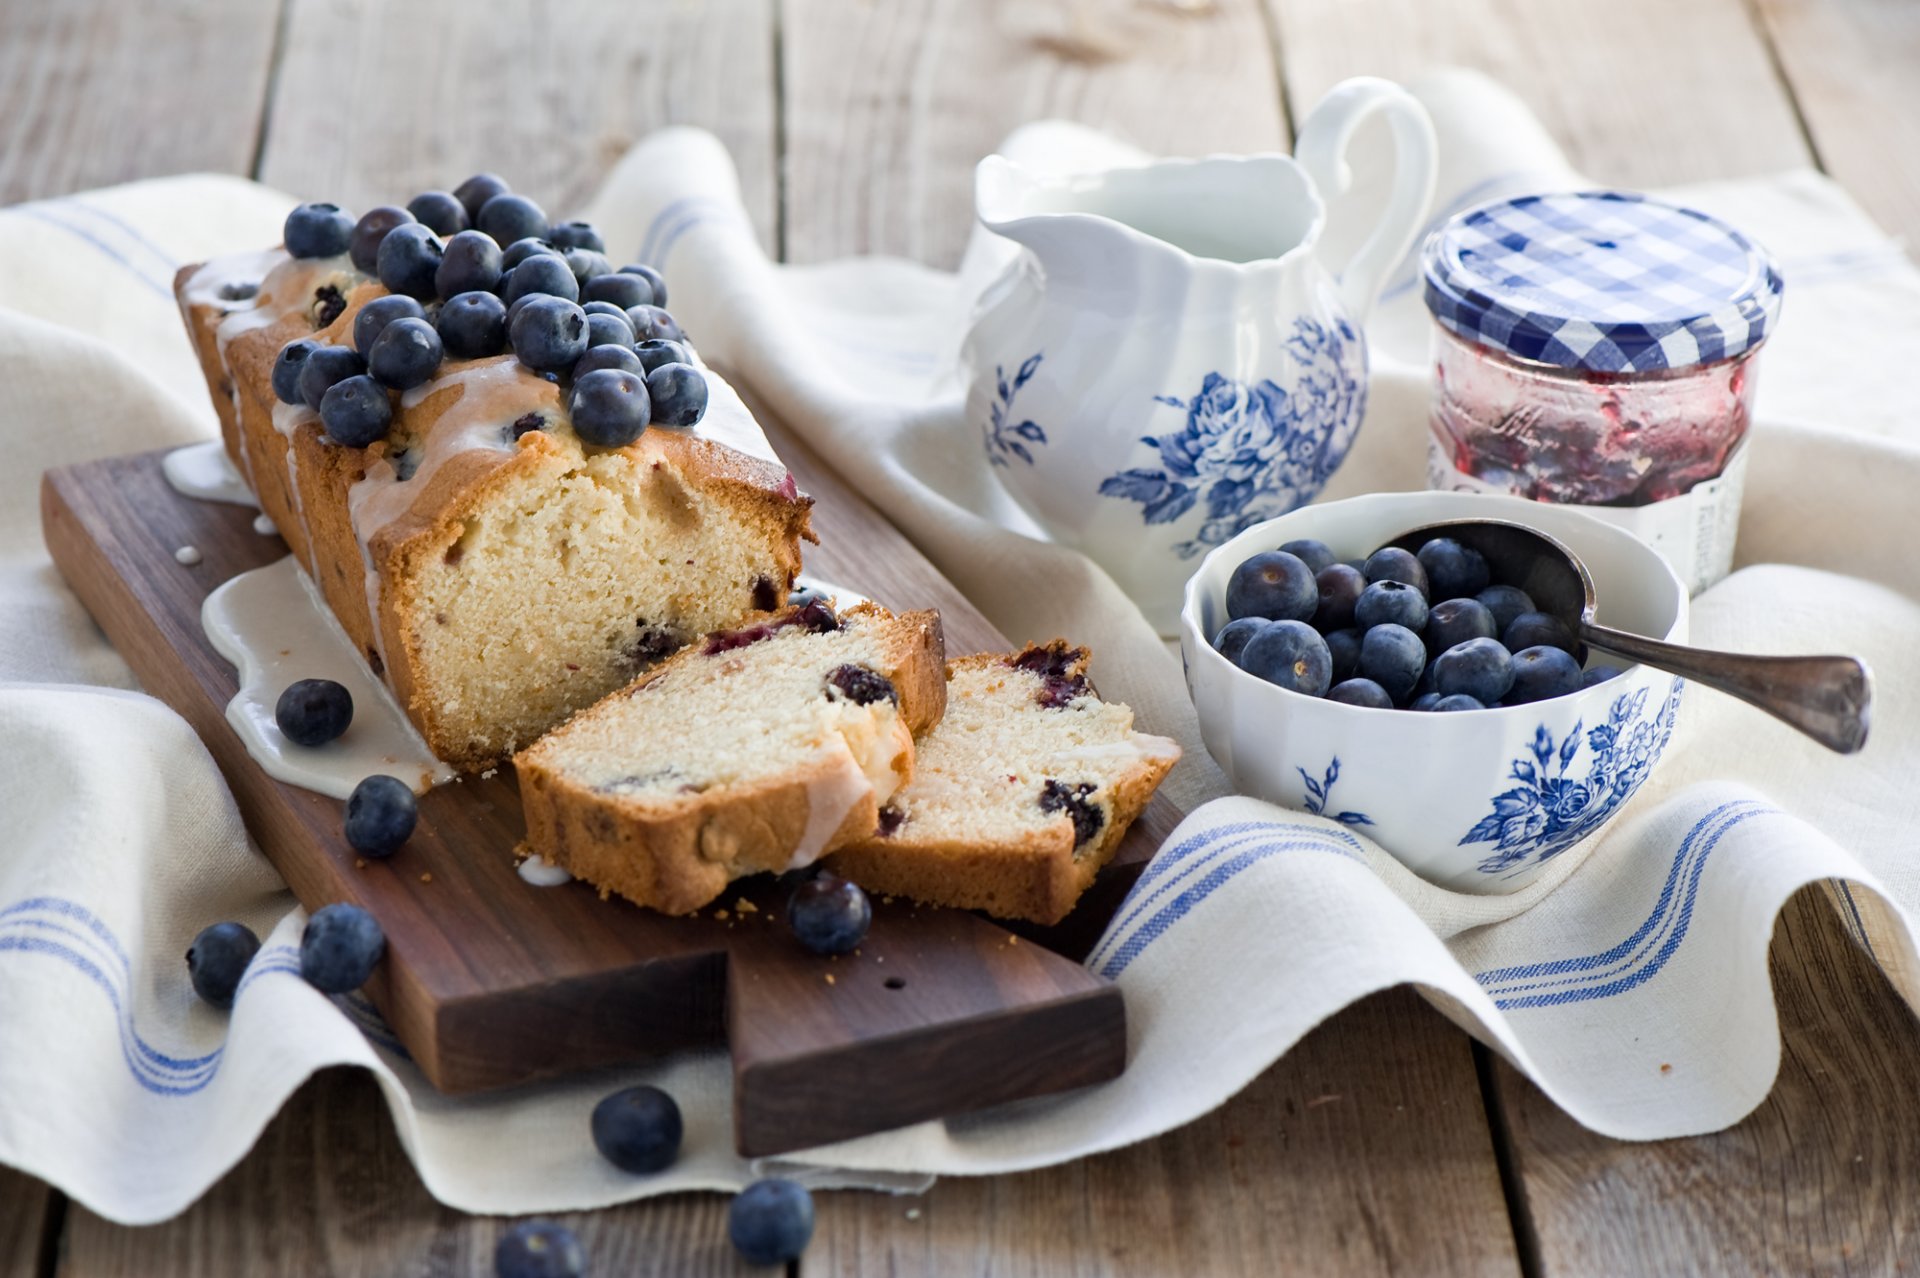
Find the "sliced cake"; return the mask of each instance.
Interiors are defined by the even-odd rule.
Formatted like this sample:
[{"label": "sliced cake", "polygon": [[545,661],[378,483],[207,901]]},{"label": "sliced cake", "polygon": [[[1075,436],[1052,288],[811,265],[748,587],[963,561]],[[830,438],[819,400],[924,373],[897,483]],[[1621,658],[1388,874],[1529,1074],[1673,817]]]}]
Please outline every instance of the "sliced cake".
[{"label": "sliced cake", "polygon": [[1130,708],[1100,700],[1086,679],[1087,651],[1058,640],[1014,654],[975,655],[957,659],[948,667],[947,710],[937,727],[916,742],[915,776],[882,807],[877,829],[833,855],[832,867],[873,894],[899,894],[927,904],[979,909],[998,916],[1052,924],[1064,916],[1113,853],[1126,830],[1181,754],[1175,741],[1134,731]]},{"label": "sliced cake", "polygon": [[668,913],[686,913],[708,903],[734,879],[754,872],[796,869],[876,827],[881,807],[912,777],[915,737],[938,723],[945,700],[944,654],[937,612],[892,615],[875,605],[861,604],[839,617],[821,600],[744,628],[710,634],[521,752],[515,757],[531,849],[602,890]]}]

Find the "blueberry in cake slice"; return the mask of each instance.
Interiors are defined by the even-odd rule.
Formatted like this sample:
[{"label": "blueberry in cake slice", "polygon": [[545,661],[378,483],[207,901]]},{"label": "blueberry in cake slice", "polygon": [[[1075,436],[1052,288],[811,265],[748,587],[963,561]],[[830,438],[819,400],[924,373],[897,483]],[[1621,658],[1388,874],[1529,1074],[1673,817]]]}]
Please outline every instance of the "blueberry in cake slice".
[{"label": "blueberry in cake slice", "polygon": [[814,601],[744,628],[710,633],[515,756],[531,849],[602,890],[674,915],[696,910],[744,874],[799,868],[875,828],[881,807],[914,774],[914,738],[938,723],[945,701],[944,652],[937,612],[894,614],[865,603],[838,617],[825,601]]},{"label": "blueberry in cake slice", "polygon": [[1112,854],[1127,829],[1181,753],[1171,739],[1135,732],[1129,707],[1100,700],[1086,678],[1088,651],[1057,640],[1013,654],[984,654],[959,658],[948,666],[947,711],[937,726],[917,741],[915,777],[882,807],[876,830],[833,855],[832,868],[872,893],[903,895],[924,903],[978,909],[1003,917],[1051,923],[1062,919]]}]

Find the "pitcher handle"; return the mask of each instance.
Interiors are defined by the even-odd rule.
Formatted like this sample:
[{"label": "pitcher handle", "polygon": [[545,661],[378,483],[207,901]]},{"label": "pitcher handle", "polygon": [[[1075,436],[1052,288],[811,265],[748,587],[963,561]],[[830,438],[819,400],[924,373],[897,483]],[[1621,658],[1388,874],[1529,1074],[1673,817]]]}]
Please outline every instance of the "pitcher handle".
[{"label": "pitcher handle", "polygon": [[1396,83],[1375,77],[1356,77],[1337,84],[1312,111],[1300,131],[1293,154],[1326,198],[1347,190],[1352,179],[1345,155],[1354,130],[1369,116],[1382,111],[1390,123],[1395,149],[1395,170],[1391,192],[1376,227],[1338,276],[1338,287],[1350,319],[1363,325],[1389,274],[1406,253],[1427,217],[1437,178],[1437,144],[1431,120],[1421,103]]}]

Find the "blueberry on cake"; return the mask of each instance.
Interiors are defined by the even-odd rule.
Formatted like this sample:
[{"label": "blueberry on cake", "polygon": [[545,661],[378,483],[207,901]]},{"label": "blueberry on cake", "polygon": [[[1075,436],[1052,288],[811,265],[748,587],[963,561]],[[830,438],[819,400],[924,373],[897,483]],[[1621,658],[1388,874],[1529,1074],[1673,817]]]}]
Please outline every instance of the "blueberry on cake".
[{"label": "blueberry on cake", "polygon": [[936,727],[916,741],[915,777],[882,806],[877,827],[833,856],[832,868],[872,893],[902,895],[927,904],[979,909],[995,915],[1047,924],[1061,920],[1115,850],[1126,830],[1181,754],[1175,741],[1134,731],[1130,708],[1100,700],[1086,678],[1088,651],[1059,640],[1012,655],[988,654],[962,657],[949,664],[946,713]]},{"label": "blueberry on cake", "polygon": [[915,773],[915,738],[939,722],[945,701],[944,654],[937,612],[894,614],[864,603],[838,617],[825,601],[814,601],[745,627],[713,633],[559,727],[515,757],[530,847],[542,857],[609,893],[674,915],[696,910],[744,874],[800,868],[876,827],[882,808]]}]

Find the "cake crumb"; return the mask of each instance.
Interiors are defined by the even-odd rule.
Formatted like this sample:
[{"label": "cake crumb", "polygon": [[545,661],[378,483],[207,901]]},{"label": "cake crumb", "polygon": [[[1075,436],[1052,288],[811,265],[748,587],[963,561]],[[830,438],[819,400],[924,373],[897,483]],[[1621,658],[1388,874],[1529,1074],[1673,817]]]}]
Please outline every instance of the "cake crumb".
[{"label": "cake crumb", "polygon": [[916,1221],[920,1219],[922,1213],[919,1208],[909,1208],[905,1213],[905,1218],[909,1221]]},{"label": "cake crumb", "polygon": [[433,880],[433,875],[429,872],[423,872],[419,877],[421,883],[431,883]]},{"label": "cake crumb", "polygon": [[729,917],[729,911],[723,908],[716,910],[713,916],[717,921],[726,921]]},{"label": "cake crumb", "polygon": [[741,914],[749,914],[758,912],[758,907],[748,900],[743,897],[736,900],[736,911]]},{"label": "cake crumb", "polygon": [[1659,1067],[1659,1072],[1664,1075],[1672,1072],[1673,1066],[1669,1063],[1662,1063]]},{"label": "cake crumb", "polygon": [[484,770],[480,774],[480,778],[483,780],[491,779],[498,775],[498,768],[489,768]]},{"label": "cake crumb", "polygon": [[367,862],[365,858],[356,858],[355,863],[355,868],[365,868]]},{"label": "cake crumb", "polygon": [[836,985],[836,979],[834,975],[830,973],[827,973],[824,978],[826,983],[830,985]]}]

